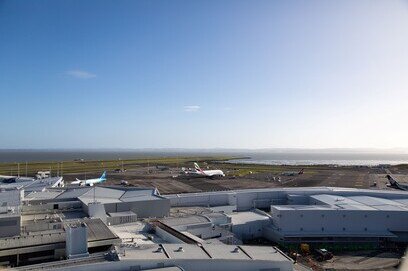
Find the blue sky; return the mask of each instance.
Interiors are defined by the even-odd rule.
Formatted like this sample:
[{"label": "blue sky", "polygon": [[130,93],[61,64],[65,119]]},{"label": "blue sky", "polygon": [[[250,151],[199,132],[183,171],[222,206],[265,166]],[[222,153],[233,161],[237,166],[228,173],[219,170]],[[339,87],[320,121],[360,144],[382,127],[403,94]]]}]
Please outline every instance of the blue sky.
[{"label": "blue sky", "polygon": [[1,125],[0,148],[129,148],[160,147],[211,148],[215,147],[242,148],[290,147],[297,148],[373,147],[378,148],[408,147],[408,1],[402,1],[159,1],[36,1],[2,0],[0,4],[0,120]]}]

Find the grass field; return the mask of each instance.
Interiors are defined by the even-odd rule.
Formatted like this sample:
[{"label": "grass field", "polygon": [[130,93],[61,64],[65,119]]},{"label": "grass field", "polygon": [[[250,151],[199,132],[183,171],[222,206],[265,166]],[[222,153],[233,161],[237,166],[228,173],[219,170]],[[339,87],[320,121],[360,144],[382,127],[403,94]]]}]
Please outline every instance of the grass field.
[{"label": "grass field", "polygon": [[206,162],[210,163],[214,161],[220,162],[221,161],[226,161],[234,158],[235,157],[217,156],[208,157],[202,156],[204,157],[157,157],[121,160],[79,161],[49,162],[32,162],[27,164],[25,163],[0,163],[0,175],[17,175],[20,171],[20,176],[24,176],[26,175],[31,176],[35,175],[38,171],[51,171],[54,176],[57,172],[66,174],[73,173],[98,172],[105,170],[113,170],[122,167],[122,163],[125,168],[141,166],[147,166],[164,165],[174,167],[179,167],[187,165],[191,165],[192,162]]},{"label": "grass field", "polygon": [[253,174],[262,173],[279,174],[286,171],[298,171],[304,167],[308,175],[313,173],[317,170],[327,170],[328,166],[321,166],[317,165],[311,166],[270,165],[256,164],[232,163],[225,162],[234,159],[239,159],[239,157],[223,156],[186,156],[184,157],[147,157],[134,159],[112,160],[67,161],[59,162],[31,162],[26,165],[25,163],[0,163],[0,175],[9,175],[14,176],[20,174],[20,176],[33,176],[39,171],[51,171],[52,176],[67,174],[96,173],[100,173],[105,170],[110,171],[123,167],[127,169],[134,169],[140,167],[163,165],[176,168],[187,167],[193,167],[192,162],[197,162],[204,167],[217,168],[222,169],[227,175],[232,176],[241,177]]},{"label": "grass field", "polygon": [[307,168],[308,173],[314,173],[313,169],[318,169],[320,166],[301,166],[275,165],[252,164],[230,163],[222,163],[221,161],[222,165],[222,169],[227,170],[235,170],[235,175],[240,177],[245,176],[251,174],[262,173],[266,173],[279,174],[286,171],[294,171],[296,172],[303,168]]}]

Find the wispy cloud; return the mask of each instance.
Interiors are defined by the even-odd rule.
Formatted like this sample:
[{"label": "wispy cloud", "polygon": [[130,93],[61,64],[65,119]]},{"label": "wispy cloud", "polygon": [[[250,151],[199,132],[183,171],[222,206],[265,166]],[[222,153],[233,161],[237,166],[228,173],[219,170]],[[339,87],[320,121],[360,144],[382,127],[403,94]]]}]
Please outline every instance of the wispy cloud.
[{"label": "wispy cloud", "polygon": [[201,108],[200,106],[196,105],[186,105],[188,106],[184,106],[184,111],[187,112],[196,112],[200,110]]},{"label": "wispy cloud", "polygon": [[95,78],[96,76],[96,75],[90,72],[82,70],[68,70],[70,71],[66,71],[66,75],[76,78],[81,79],[86,79]]}]

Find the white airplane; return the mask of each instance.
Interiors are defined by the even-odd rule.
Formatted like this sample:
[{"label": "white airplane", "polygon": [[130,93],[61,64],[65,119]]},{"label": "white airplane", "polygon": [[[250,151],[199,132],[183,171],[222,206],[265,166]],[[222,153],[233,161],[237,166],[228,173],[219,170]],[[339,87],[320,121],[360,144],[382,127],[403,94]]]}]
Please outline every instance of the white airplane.
[{"label": "white airplane", "polygon": [[182,174],[180,177],[202,178],[209,178],[213,179],[218,178],[225,177],[225,175],[223,171],[221,170],[202,170],[197,163],[194,163],[194,169],[182,169]]},{"label": "white airplane", "polygon": [[96,184],[101,183],[105,181],[106,181],[106,171],[104,171],[100,178],[90,179],[83,180],[77,179],[76,180],[76,181],[71,182],[72,185],[87,186],[92,186]]}]

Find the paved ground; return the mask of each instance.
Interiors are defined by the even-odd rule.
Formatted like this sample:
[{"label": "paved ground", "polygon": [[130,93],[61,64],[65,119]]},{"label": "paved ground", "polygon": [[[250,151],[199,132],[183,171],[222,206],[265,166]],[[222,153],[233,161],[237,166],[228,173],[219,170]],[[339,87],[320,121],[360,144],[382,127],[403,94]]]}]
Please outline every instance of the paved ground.
[{"label": "paved ground", "polygon": [[[141,187],[157,187],[162,194],[181,193],[208,191],[215,191],[239,189],[254,188],[285,187],[300,187],[325,186],[378,189],[393,189],[386,186],[387,182],[385,170],[366,167],[338,167],[322,166],[311,168],[305,168],[303,175],[287,176],[282,175],[281,172],[286,171],[285,167],[281,167],[278,172],[276,169],[263,169],[255,173],[248,171],[242,176],[234,174],[239,171],[239,166],[234,165],[234,169],[228,168],[223,168],[223,165],[212,165],[212,169],[218,166],[226,172],[227,176],[222,179],[214,180],[202,178],[192,179],[182,179],[172,178],[178,174],[179,169],[175,168],[171,168],[168,170],[158,170],[154,166],[146,167],[136,165],[123,173],[107,172],[108,180],[104,185],[120,185],[121,180],[127,180],[130,186]],[[63,176],[67,183],[77,178],[81,179],[99,177],[100,173],[74,174],[67,174]],[[395,175],[403,181],[408,180],[408,175],[400,173]],[[299,170],[289,166],[289,170]]]},{"label": "paved ground", "polygon": [[334,256],[331,260],[324,262],[320,264],[324,269],[347,270],[351,270],[355,271],[360,270],[397,270],[397,267],[400,261],[400,255],[393,253],[388,252],[370,253],[359,252],[357,253],[346,253],[348,254]]}]

